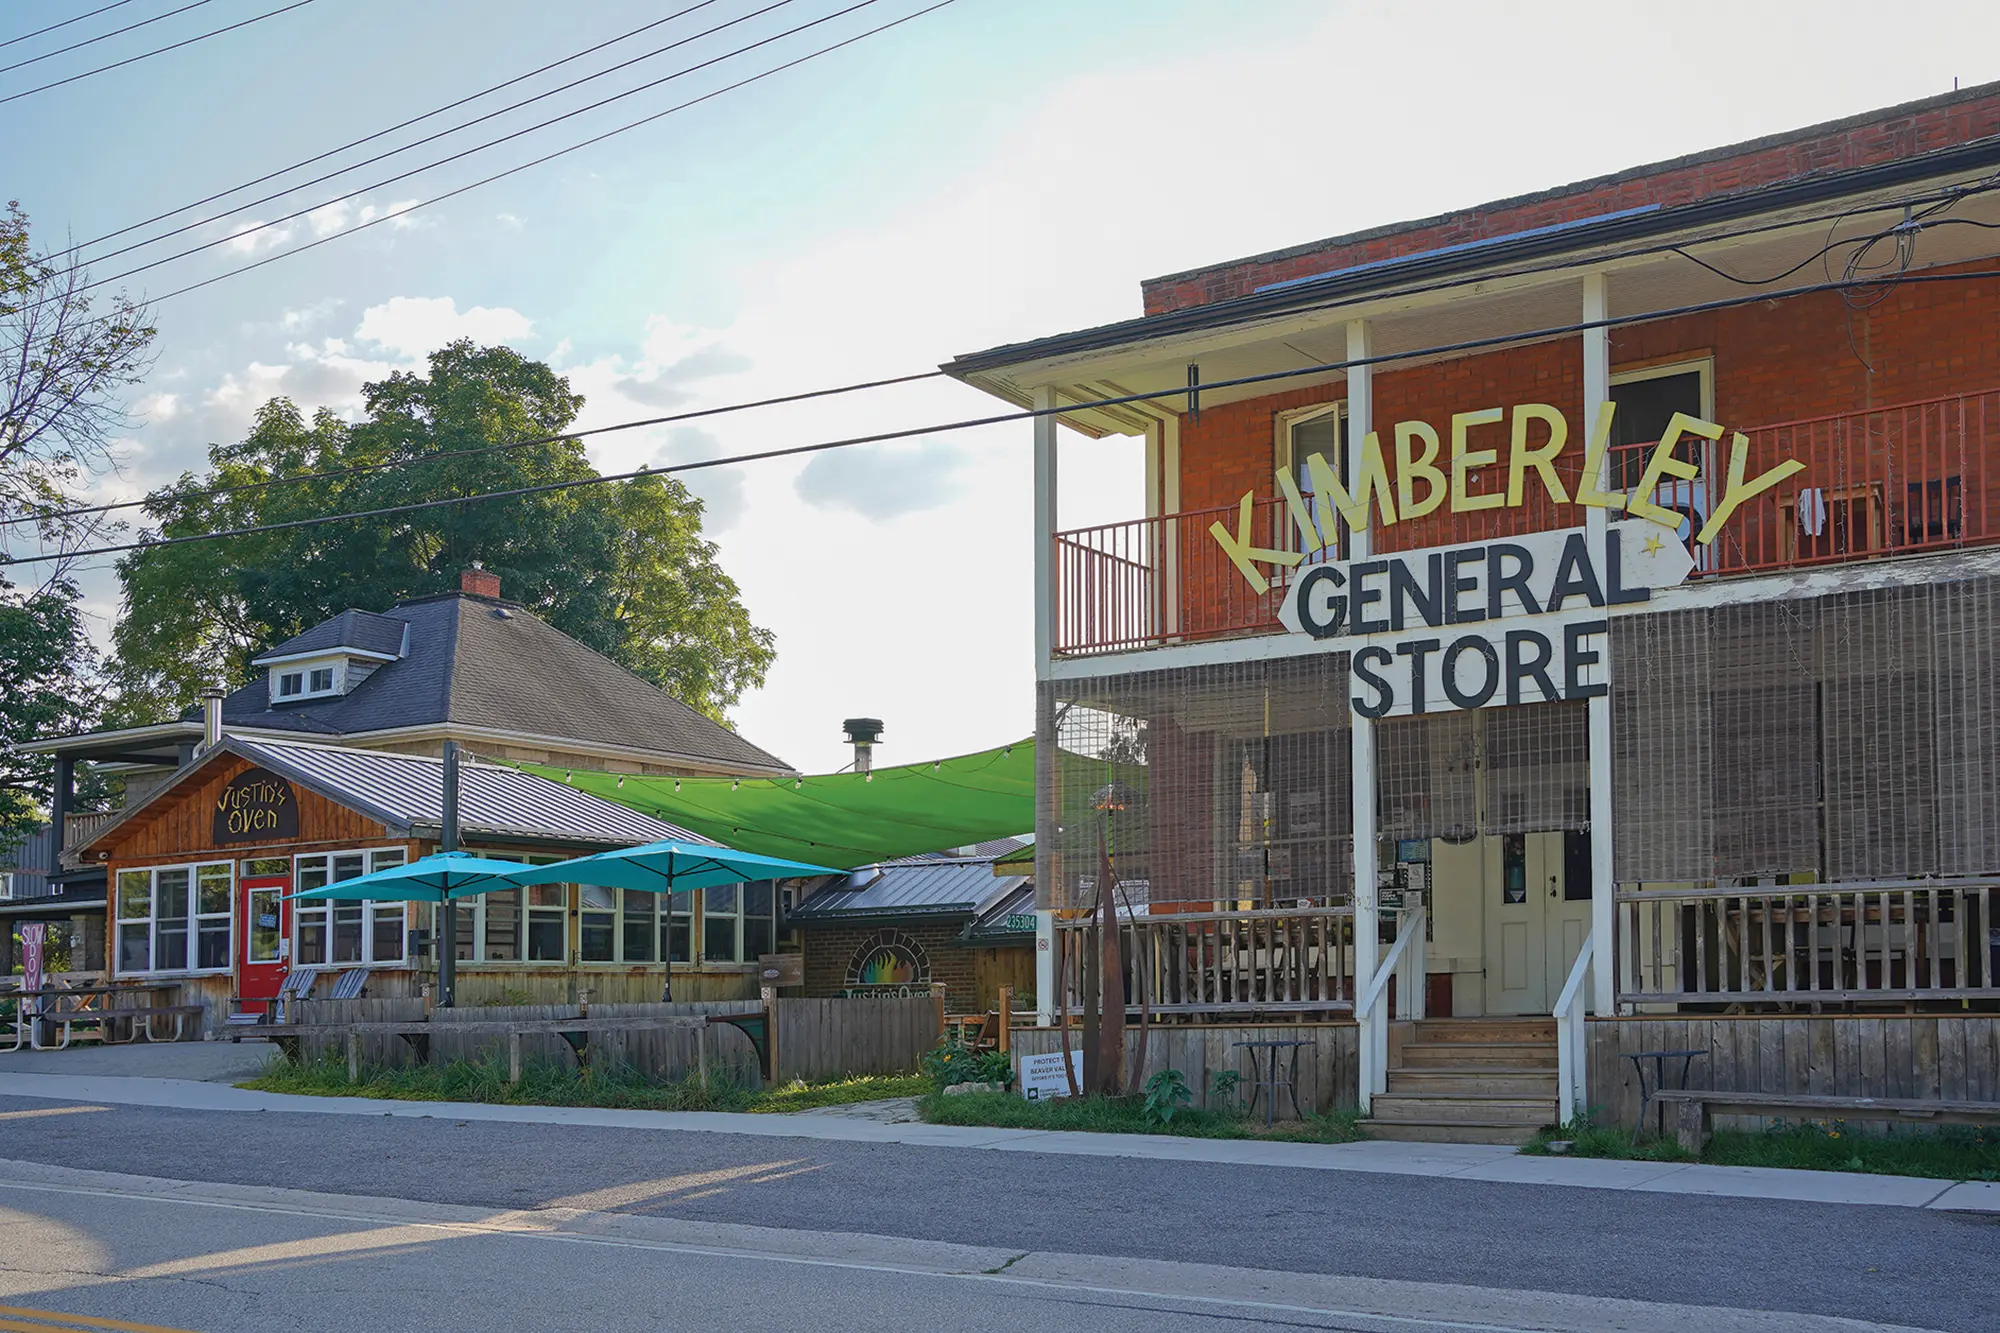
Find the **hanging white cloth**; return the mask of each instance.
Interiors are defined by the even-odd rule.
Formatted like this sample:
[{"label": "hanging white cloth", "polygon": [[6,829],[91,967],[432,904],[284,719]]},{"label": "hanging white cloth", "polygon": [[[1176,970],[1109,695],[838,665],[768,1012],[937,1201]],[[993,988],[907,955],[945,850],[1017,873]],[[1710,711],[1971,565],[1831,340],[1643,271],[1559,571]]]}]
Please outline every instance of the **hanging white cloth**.
[{"label": "hanging white cloth", "polygon": [[1802,488],[1798,493],[1796,509],[1799,526],[1806,535],[1817,538],[1824,532],[1827,516],[1827,508],[1824,489],[1819,488]]}]

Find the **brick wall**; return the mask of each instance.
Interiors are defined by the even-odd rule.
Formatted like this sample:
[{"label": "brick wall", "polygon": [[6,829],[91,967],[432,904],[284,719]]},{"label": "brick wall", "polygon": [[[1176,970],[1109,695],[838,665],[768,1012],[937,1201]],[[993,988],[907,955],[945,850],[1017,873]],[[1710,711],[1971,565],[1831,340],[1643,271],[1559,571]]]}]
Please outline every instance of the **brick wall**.
[{"label": "brick wall", "polygon": [[805,997],[836,997],[846,986],[846,973],[858,953],[889,931],[915,942],[925,958],[928,970],[916,985],[926,986],[933,981],[946,983],[948,1005],[963,997],[969,1006],[977,990],[974,952],[955,942],[962,925],[910,922],[889,926],[817,926],[805,931]]},{"label": "brick wall", "polygon": [[1476,206],[1432,219],[1374,229],[1266,255],[1159,278],[1142,284],[1145,313],[1152,315],[1243,296],[1269,284],[1650,205],[1666,207],[1777,184],[1821,172],[1859,168],[1899,160],[2000,133],[2000,84],[1986,86],[1624,172],[1537,194]]}]

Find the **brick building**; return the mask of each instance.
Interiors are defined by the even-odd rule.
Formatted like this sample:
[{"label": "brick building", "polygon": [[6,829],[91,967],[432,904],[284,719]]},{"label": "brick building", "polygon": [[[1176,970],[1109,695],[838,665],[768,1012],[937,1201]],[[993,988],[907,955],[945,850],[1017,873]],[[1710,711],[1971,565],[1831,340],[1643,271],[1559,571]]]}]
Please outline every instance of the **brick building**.
[{"label": "brick building", "polygon": [[[1150,280],[1140,318],[959,357],[947,371],[1012,403],[1043,409],[1035,434],[1040,904],[1073,936],[1109,856],[1126,888],[1127,988],[1171,1020],[1359,1022],[1355,1098],[1412,1136],[1470,1124],[1498,1135],[1616,1097],[1617,1051],[1673,1044],[1660,1023],[1715,1022],[1713,1078],[1764,1087],[1999,1097],[2000,717],[1991,685],[2000,656],[2000,88],[1989,85],[1566,186]],[[1144,516],[1079,531],[1054,531],[1056,429],[1145,438]],[[1444,1015],[1522,1055],[1519,1089],[1479,1099],[1419,1090],[1397,1052]],[[1804,1045],[1760,1070],[1721,1053],[1792,1032],[1886,1051],[1820,1062]]]}]

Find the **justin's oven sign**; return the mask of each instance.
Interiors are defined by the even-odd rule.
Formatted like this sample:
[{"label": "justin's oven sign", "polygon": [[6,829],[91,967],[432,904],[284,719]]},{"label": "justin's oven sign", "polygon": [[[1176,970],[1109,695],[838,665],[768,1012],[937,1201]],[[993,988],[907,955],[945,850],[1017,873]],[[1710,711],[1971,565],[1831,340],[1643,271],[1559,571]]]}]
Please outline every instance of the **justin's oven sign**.
[{"label": "justin's oven sign", "polygon": [[260,768],[252,768],[233,778],[216,799],[211,840],[217,846],[254,841],[274,841],[298,836],[298,811],[293,789],[288,781]]},{"label": "justin's oven sign", "polygon": [[1693,568],[1693,556],[1672,534],[1648,522],[1610,523],[1596,546],[1583,528],[1368,558],[1312,564],[1293,570],[1278,618],[1288,629],[1350,652],[1351,698],[1355,711],[1366,718],[1586,698],[1606,693],[1605,634],[1610,608],[1649,601],[1652,589],[1682,583]]}]

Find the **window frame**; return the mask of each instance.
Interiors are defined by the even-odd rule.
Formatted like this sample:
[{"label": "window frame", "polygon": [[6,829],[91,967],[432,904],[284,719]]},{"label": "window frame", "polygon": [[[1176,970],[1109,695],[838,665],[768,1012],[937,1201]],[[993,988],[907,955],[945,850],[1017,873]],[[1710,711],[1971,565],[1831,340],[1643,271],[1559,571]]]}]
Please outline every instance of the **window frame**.
[{"label": "window frame", "polygon": [[[267,693],[272,703],[286,704],[337,696],[343,693],[347,674],[347,662],[342,658],[288,661],[270,666]],[[326,672],[328,683],[323,687],[316,686],[314,676]],[[287,682],[294,682],[297,688],[287,689]]]},{"label": "window frame", "polygon": [[[237,945],[235,915],[237,880],[233,859],[118,867],[110,885],[110,947],[113,974],[120,976],[222,975],[234,970]],[[159,875],[179,871],[187,874],[186,915],[169,920],[184,921],[181,966],[159,967]],[[202,967],[188,965],[199,961],[203,922],[222,923],[227,944],[221,966]],[[126,917],[120,881],[127,875],[147,875],[147,916]],[[223,911],[202,912],[200,898],[202,872],[219,870],[228,878]],[[144,925],[147,930],[147,967],[129,968],[123,966],[123,941],[126,927]]]},{"label": "window frame", "polygon": [[[293,899],[288,935],[290,965],[329,969],[358,968],[408,970],[415,966],[408,947],[408,935],[413,920],[409,903],[365,900],[347,906],[361,908],[359,959],[336,959],[336,913],[343,905],[335,900],[304,901]],[[291,857],[292,893],[300,892],[305,869],[314,862],[325,862],[328,883],[332,883],[334,857],[361,856],[363,875],[409,862],[409,849],[402,845],[357,848],[340,848],[323,852],[299,853]],[[402,921],[397,937],[401,949],[397,958],[377,958],[375,945],[378,922],[385,923],[392,915]],[[325,933],[324,957],[307,961],[303,955],[303,933],[310,924],[324,924]]]},{"label": "window frame", "polygon": [[[1346,438],[1349,416],[1347,399],[1342,398],[1280,411],[1274,414],[1273,468],[1293,477],[1317,523],[1318,517],[1308,478],[1299,474],[1304,459],[1298,458],[1294,435],[1298,426],[1331,417],[1335,420],[1336,456],[1328,461],[1345,483],[1348,476]],[[1351,539],[1344,519],[1336,522],[1337,530],[1324,550],[1317,554],[1303,550],[1303,539],[1287,508],[1276,519],[1277,532],[1273,533],[1275,548],[1288,552],[1299,551],[1307,557],[1303,564],[1315,564],[1342,558]],[[1291,577],[1291,570],[1279,570],[1280,579]]]}]

